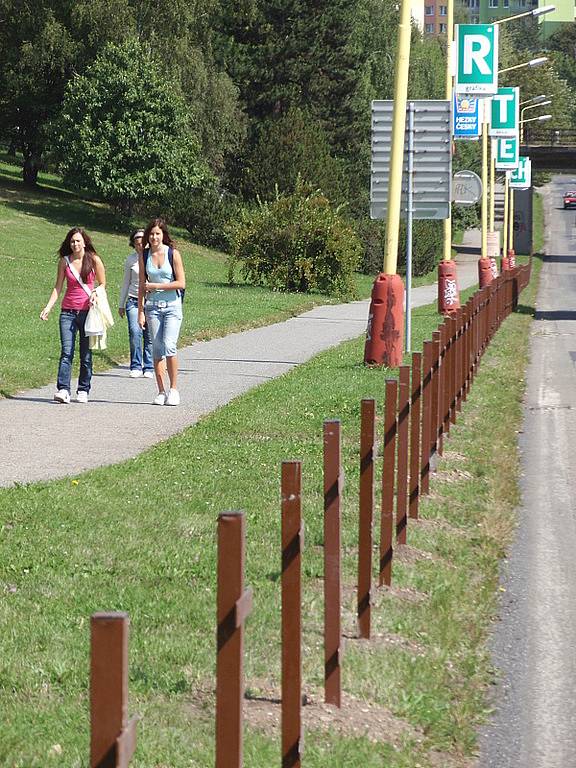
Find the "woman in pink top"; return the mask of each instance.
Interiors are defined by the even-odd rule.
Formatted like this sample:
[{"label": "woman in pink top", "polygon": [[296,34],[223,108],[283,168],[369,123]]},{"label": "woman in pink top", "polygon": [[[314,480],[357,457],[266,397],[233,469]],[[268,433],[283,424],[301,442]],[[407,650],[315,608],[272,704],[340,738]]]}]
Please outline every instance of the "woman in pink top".
[{"label": "woman in pink top", "polygon": [[89,340],[84,331],[86,316],[95,296],[95,283],[104,286],[106,282],[104,265],[96,252],[89,236],[82,228],[71,228],[59,249],[59,258],[55,284],[47,304],[40,314],[41,320],[47,320],[50,312],[59,296],[66,279],[66,291],[61,305],[60,324],[61,353],[58,372],[57,391],[53,398],[60,403],[70,403],[72,365],[74,356],[76,335],[79,334],[80,356],[80,366],[76,402],[87,403],[92,374],[92,353],[89,347]]}]

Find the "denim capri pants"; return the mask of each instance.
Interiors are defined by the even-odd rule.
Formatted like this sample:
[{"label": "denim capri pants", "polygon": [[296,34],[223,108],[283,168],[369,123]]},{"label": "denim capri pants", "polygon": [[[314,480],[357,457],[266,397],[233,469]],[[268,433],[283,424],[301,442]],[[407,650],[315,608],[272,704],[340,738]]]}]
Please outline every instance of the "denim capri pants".
[{"label": "denim capri pants", "polygon": [[145,316],[152,340],[153,356],[155,360],[176,355],[177,351],[177,343],[182,320],[182,305],[179,297],[175,300],[170,302],[162,301],[145,301]]}]

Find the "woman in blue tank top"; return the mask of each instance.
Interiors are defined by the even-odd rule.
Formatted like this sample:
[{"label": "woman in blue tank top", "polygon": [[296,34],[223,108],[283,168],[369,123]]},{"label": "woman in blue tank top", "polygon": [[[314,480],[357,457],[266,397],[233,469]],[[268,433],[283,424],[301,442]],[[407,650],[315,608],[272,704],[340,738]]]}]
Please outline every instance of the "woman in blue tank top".
[{"label": "woman in blue tank top", "polygon": [[[139,302],[138,322],[142,328],[147,323],[152,341],[154,370],[159,392],[152,403],[158,405],[179,405],[180,397],[177,387],[178,366],[177,359],[177,342],[182,320],[182,305],[180,293],[185,287],[185,276],[181,255],[174,245],[164,221],[158,217],[149,223],[144,233],[143,241],[145,247],[140,259]],[[167,371],[170,386],[166,387],[165,377]],[[172,259],[168,258],[170,249]]]}]

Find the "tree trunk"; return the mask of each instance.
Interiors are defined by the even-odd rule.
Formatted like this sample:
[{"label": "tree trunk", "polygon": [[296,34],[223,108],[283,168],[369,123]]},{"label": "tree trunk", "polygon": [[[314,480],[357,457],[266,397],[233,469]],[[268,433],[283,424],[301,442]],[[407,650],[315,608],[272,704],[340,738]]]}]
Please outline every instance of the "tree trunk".
[{"label": "tree trunk", "polygon": [[37,156],[33,154],[30,154],[25,157],[23,165],[23,180],[25,185],[31,187],[37,187],[37,180],[39,169],[39,160]]}]

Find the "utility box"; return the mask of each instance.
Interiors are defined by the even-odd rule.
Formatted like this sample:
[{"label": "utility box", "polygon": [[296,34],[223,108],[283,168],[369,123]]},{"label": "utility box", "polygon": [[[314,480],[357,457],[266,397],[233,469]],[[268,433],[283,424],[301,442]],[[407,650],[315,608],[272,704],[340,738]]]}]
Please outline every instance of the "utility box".
[{"label": "utility box", "polygon": [[514,201],[514,220],[513,224],[514,232],[514,250],[516,254],[520,254],[533,255],[533,187],[525,189],[513,189]]}]

